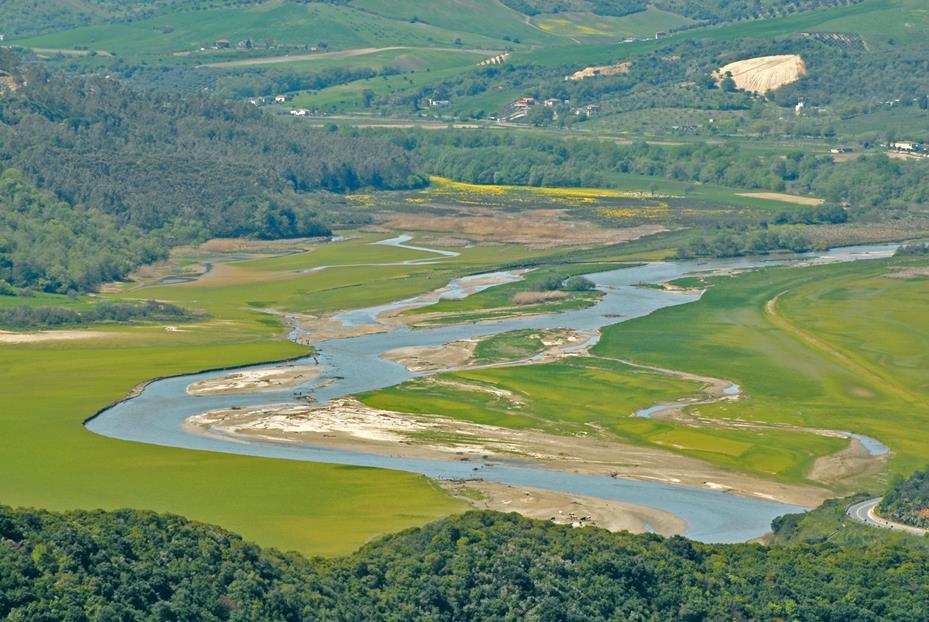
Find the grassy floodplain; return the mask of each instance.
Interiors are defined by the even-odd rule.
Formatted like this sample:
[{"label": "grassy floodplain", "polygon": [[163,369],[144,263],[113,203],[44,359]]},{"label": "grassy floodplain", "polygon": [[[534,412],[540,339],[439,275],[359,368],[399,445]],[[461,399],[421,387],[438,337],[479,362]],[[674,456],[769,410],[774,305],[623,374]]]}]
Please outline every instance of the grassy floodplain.
[{"label": "grassy floodplain", "polygon": [[[225,526],[258,543],[314,554],[334,555],[351,551],[373,536],[422,523],[464,508],[423,477],[399,472],[253,458],[158,447],[103,438],[84,430],[82,420],[128,393],[137,384],[159,376],[294,357],[307,350],[283,339],[281,321],[261,311],[264,307],[319,312],[389,301],[432,289],[452,277],[495,265],[500,256],[517,258],[526,253],[518,249],[474,249],[458,258],[434,265],[353,268],[348,264],[399,261],[430,256],[423,253],[368,244],[379,237],[364,236],[347,242],[319,247],[309,252],[218,267],[205,282],[143,288],[125,292],[119,296],[168,300],[209,312],[211,320],[168,331],[162,326],[102,327],[110,334],[103,338],[15,345],[3,344],[0,350],[4,373],[0,379],[0,392],[7,406],[0,411],[1,496],[7,504],[55,509],[132,507],[174,512]],[[313,273],[298,272],[322,265],[346,266]]]},{"label": "grassy floodplain", "polygon": [[[874,436],[893,450],[891,473],[907,473],[927,463],[929,440],[911,431],[923,428],[929,418],[927,407],[927,346],[929,342],[929,281],[925,277],[893,278],[887,276],[910,265],[908,260],[862,262],[810,268],[768,269],[733,278],[718,279],[699,303],[664,309],[648,317],[610,327],[594,350],[595,354],[617,355],[643,362],[731,379],[740,384],[748,397],[735,404],[720,404],[701,408],[701,415],[853,431]],[[815,437],[799,434],[792,436],[795,451],[811,450]]]},{"label": "grassy floodplain", "polygon": [[[458,383],[432,384],[415,381],[361,396],[371,406],[410,412],[447,415],[482,423],[518,428],[535,427],[572,435],[591,423],[629,442],[652,444],[730,468],[793,483],[803,483],[817,458],[845,448],[845,440],[795,431],[796,427],[847,430],[874,436],[893,450],[890,473],[907,473],[927,463],[929,441],[911,432],[929,421],[927,365],[929,286],[928,277],[893,278],[912,263],[906,260],[883,260],[817,267],[766,269],[738,276],[711,279],[712,287],[700,302],[665,309],[606,329],[591,358],[540,365],[463,371],[445,375]],[[737,430],[707,426],[689,426],[628,417],[635,409],[664,400],[677,399],[695,390],[692,384],[618,364],[618,358],[730,380],[741,385],[745,398],[735,403],[726,402],[689,408],[703,417],[782,425],[783,429]],[[849,472],[836,477],[833,486],[839,492],[876,484],[878,474]],[[481,391],[468,391],[461,383],[489,384],[518,396],[525,404],[516,408]]]}]

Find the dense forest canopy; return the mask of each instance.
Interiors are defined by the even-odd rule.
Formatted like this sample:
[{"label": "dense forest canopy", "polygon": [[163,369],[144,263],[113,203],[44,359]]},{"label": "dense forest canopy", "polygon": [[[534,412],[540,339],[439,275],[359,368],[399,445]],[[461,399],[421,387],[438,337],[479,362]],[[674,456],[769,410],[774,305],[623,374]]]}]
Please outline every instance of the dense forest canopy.
[{"label": "dense forest canopy", "polygon": [[284,620],[535,620],[539,621],[656,620],[925,620],[929,614],[929,552],[898,543],[834,544],[827,542],[804,546],[704,545],[684,539],[570,528],[498,513],[473,512],[380,539],[345,558],[326,561],[263,550],[222,529],[173,516],[138,511],[53,513],[0,508],[0,617],[12,620]]},{"label": "dense forest canopy", "polygon": [[139,265],[163,258],[168,248],[153,236],[148,236],[135,226],[117,223],[113,217],[96,209],[78,210],[48,193],[38,190],[16,170],[8,169],[0,172],[0,281],[17,287],[59,292],[87,290],[103,282],[120,278]]},{"label": "dense forest canopy", "polygon": [[918,527],[929,529],[929,470],[914,473],[909,478],[895,482],[885,494],[879,508],[881,515],[892,520]]},{"label": "dense forest canopy", "polygon": [[319,191],[344,192],[362,187],[395,188],[421,185],[425,180],[416,173],[409,152],[378,138],[292,127],[279,122],[246,103],[227,102],[202,95],[183,97],[139,92],[104,76],[77,78],[47,73],[40,65],[19,66],[12,54],[4,53],[0,61],[19,86],[0,96],[0,168],[19,171],[4,173],[0,200],[6,208],[0,214],[0,277],[18,286],[29,286],[50,291],[83,290],[125,274],[138,265],[163,256],[169,247],[213,236],[247,236],[274,238],[329,235]]}]

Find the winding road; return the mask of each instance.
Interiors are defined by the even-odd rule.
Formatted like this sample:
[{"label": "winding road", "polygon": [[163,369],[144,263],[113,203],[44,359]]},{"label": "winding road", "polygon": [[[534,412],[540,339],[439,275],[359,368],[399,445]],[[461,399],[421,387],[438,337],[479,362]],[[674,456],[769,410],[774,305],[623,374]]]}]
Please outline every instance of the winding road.
[{"label": "winding road", "polygon": [[876,515],[875,510],[883,498],[877,497],[854,504],[848,508],[847,515],[855,521],[877,527],[904,532],[919,536],[926,536],[929,530],[923,529],[884,519]]}]

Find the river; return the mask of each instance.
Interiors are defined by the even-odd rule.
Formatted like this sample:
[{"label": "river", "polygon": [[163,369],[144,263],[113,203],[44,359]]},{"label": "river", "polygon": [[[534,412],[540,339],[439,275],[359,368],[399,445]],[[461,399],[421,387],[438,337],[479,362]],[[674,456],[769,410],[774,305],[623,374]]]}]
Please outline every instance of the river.
[{"label": "river", "polygon": [[[403,326],[387,332],[316,342],[317,358],[326,375],[297,389],[282,392],[196,397],[186,394],[188,384],[224,375],[221,370],[152,381],[136,396],[103,411],[86,423],[88,429],[103,436],[164,446],[255,456],[403,470],[441,479],[476,478],[518,486],[528,486],[638,504],[671,512],[687,522],[686,537],[707,542],[740,542],[757,537],[768,531],[773,518],[805,508],[701,488],[547,470],[516,461],[465,461],[404,458],[308,446],[199,435],[181,428],[185,419],[208,410],[299,401],[294,393],[309,394],[320,402],[370,390],[396,385],[418,374],[381,357],[383,353],[400,347],[434,345],[521,329],[560,328],[595,329],[652,313],[657,309],[696,301],[700,296],[640,286],[709,271],[745,269],[785,262],[753,258],[725,260],[653,263],[587,275],[604,294],[597,304],[581,310],[498,321],[411,330]],[[815,256],[805,256],[797,261],[837,262],[890,256],[895,246],[842,248]],[[334,316],[347,324],[375,323],[378,313],[424,304],[420,298],[367,308],[348,311]],[[487,287],[471,276],[454,280],[440,293],[444,297],[463,297]],[[405,246],[406,236],[381,243],[429,252],[442,256],[447,252]],[[515,273],[501,273],[502,281],[518,278]]]}]

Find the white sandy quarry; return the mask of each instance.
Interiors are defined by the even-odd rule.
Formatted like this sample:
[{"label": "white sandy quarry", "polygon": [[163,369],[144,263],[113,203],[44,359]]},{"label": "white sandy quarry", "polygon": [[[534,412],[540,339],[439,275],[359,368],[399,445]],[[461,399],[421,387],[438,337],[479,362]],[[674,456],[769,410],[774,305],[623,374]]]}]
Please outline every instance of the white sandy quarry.
[{"label": "white sandy quarry", "polygon": [[301,385],[322,375],[321,369],[314,365],[289,365],[277,367],[233,372],[220,377],[206,380],[190,384],[187,388],[187,394],[195,396],[223,395],[260,392],[268,392],[281,391]]},{"label": "white sandy quarry", "polygon": [[719,80],[728,73],[730,72],[737,88],[747,91],[762,94],[798,80],[807,73],[805,63],[799,55],[776,55],[753,58],[739,61],[728,64],[719,69],[716,75]]}]

